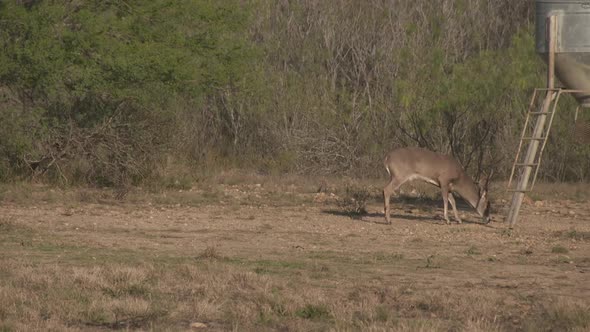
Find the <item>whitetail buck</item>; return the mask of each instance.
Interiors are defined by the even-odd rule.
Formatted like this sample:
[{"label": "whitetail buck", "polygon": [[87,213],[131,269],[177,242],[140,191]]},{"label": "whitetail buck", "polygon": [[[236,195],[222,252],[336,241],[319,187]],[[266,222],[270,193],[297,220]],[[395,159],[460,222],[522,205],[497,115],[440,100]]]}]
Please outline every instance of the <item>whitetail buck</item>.
[{"label": "whitetail buck", "polygon": [[444,216],[446,223],[450,223],[448,216],[448,202],[450,201],[456,220],[461,223],[457,210],[453,192],[458,194],[466,200],[480,215],[485,223],[489,223],[490,205],[487,194],[487,187],[490,176],[488,176],[482,191],[465,172],[457,160],[450,156],[433,152],[422,148],[400,148],[389,153],[385,159],[384,164],[390,176],[390,181],[384,189],[384,206],[386,223],[390,224],[390,196],[405,182],[416,179],[420,179],[441,188],[444,207]]}]

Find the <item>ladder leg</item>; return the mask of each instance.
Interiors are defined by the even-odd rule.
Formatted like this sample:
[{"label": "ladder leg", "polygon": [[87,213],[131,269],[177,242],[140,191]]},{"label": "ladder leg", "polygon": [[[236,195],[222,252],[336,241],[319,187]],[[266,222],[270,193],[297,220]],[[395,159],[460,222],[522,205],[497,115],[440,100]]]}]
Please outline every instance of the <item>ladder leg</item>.
[{"label": "ladder leg", "polygon": [[[527,189],[533,166],[523,166],[522,174],[521,172],[516,190],[513,194],[512,200],[507,220],[512,228],[516,222],[521,205],[524,197],[524,193]],[[533,164],[535,161],[540,142],[537,140],[531,140],[528,145],[527,153],[525,157],[524,164]],[[546,114],[540,114],[537,119],[532,137],[541,137],[544,131],[547,117]],[[547,93],[542,105],[542,112],[547,112],[550,108],[552,102],[555,97],[555,92],[550,90]]]},{"label": "ladder leg", "polygon": [[557,110],[557,106],[559,102],[559,99],[561,95],[561,90],[556,95],[555,99],[553,101],[552,106],[550,106],[552,110],[549,117],[549,122],[546,126],[546,130],[543,136],[544,138],[538,154],[538,161],[530,187],[531,191],[534,187],[538,173],[540,164],[542,159],[544,150],[550,133],[554,117]]},{"label": "ladder leg", "polygon": [[515,158],[512,166],[511,173],[507,187],[510,188],[512,183],[516,168],[518,162],[520,157],[521,149],[522,151],[523,139],[526,134],[531,113],[533,109],[537,94],[538,90],[539,89],[535,89],[532,96],[527,112],[527,114],[519,142],[519,144]]}]

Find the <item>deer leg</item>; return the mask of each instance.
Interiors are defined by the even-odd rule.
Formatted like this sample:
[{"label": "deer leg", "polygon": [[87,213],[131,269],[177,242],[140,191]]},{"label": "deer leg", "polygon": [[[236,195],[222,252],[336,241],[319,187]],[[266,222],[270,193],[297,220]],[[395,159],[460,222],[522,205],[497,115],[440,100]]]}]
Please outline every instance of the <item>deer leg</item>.
[{"label": "deer leg", "polygon": [[456,207],[456,202],[452,193],[450,192],[448,196],[449,202],[451,203],[451,207],[453,208],[454,215],[459,224],[463,223],[459,216]]},{"label": "deer leg", "polygon": [[448,217],[448,199],[449,194],[448,187],[446,186],[441,186],[442,195],[444,208],[444,218],[446,222],[446,224],[450,224],[450,221]]},{"label": "deer leg", "polygon": [[384,211],[386,222],[387,224],[391,224],[390,215],[390,198],[393,193],[401,186],[401,184],[393,175],[390,181],[385,187],[383,191],[384,201]]}]

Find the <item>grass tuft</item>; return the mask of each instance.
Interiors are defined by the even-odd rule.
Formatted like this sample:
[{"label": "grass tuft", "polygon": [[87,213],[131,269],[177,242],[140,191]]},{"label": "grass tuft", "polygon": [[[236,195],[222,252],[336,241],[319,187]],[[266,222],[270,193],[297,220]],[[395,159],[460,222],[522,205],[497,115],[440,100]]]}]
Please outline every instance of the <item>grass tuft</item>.
[{"label": "grass tuft", "polygon": [[566,254],[570,251],[567,248],[560,245],[555,245],[551,250],[552,253],[562,254]]},{"label": "grass tuft", "polygon": [[374,317],[375,321],[380,322],[385,322],[389,320],[389,312],[387,308],[383,305],[377,305],[375,308],[375,313]]},{"label": "grass tuft", "polygon": [[313,320],[325,320],[331,318],[330,310],[324,305],[318,305],[308,304],[303,307],[295,311],[295,315],[301,318]]},{"label": "grass tuft", "polygon": [[367,202],[371,196],[370,192],[367,189],[355,186],[347,186],[344,196],[338,200],[338,206],[347,214],[351,216],[361,216],[367,214]]},{"label": "grass tuft", "polygon": [[472,245],[472,246],[469,247],[466,253],[469,255],[480,255],[481,253],[481,252],[477,247]]},{"label": "grass tuft", "polygon": [[197,259],[212,260],[218,260],[223,258],[222,256],[216,247],[212,246],[209,246],[204,249],[202,253],[197,256]]}]

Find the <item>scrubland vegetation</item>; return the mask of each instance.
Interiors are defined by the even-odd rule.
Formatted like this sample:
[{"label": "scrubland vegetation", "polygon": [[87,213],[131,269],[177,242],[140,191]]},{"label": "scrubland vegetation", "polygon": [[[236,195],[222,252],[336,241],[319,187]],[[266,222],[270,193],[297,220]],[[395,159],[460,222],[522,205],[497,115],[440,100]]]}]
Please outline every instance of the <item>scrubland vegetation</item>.
[{"label": "scrubland vegetation", "polygon": [[[366,3],[352,0],[324,1],[172,1],[168,0],[107,2],[73,1],[4,1],[0,6],[0,166],[0,181],[37,179],[63,185],[85,185],[122,188],[148,183],[161,186],[190,182],[228,168],[246,169],[263,174],[334,174],[369,177],[382,175],[379,162],[386,151],[396,146],[417,145],[454,154],[475,178],[485,169],[496,168],[498,178],[504,177],[513,157],[532,89],[544,85],[544,63],[534,52],[532,1],[382,1]],[[548,181],[579,181],[588,180],[590,148],[572,143],[572,100],[555,123],[541,176]]]}]

